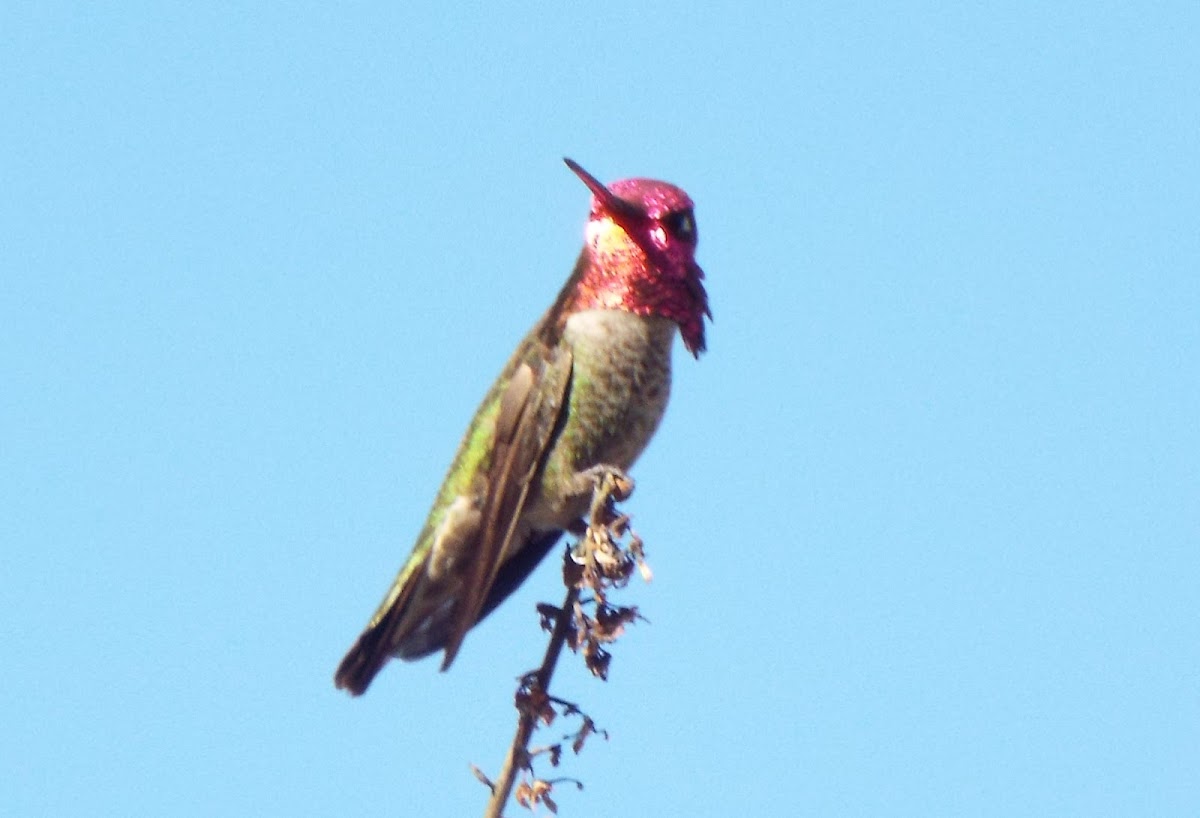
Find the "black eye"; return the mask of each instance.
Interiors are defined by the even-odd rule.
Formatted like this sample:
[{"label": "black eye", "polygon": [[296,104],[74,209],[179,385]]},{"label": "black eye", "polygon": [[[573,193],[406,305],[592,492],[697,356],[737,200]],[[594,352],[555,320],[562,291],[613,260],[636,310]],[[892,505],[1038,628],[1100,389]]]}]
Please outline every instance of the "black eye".
[{"label": "black eye", "polygon": [[689,243],[694,243],[698,239],[694,217],[691,209],[669,213],[663,220],[664,227],[673,238]]}]

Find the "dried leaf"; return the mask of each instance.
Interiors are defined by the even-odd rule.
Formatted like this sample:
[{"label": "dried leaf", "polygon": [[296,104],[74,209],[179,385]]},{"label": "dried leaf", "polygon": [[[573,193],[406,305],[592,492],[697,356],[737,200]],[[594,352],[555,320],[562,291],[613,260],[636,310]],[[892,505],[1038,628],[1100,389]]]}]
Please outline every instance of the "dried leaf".
[{"label": "dried leaf", "polygon": [[633,622],[640,618],[637,608],[633,606],[612,607],[607,605],[599,606],[596,613],[593,633],[596,639],[602,642],[610,642],[615,640],[624,633],[624,624]]},{"label": "dried leaf", "polygon": [[610,523],[609,528],[612,537],[619,539],[625,536],[629,529],[630,521],[629,515],[625,514],[620,514]]},{"label": "dried leaf", "polygon": [[589,640],[584,651],[585,663],[591,673],[606,681],[611,655],[601,647],[595,640]]},{"label": "dried leaf", "polygon": [[637,563],[638,569],[643,581],[648,583],[653,580],[653,574],[650,568],[646,562],[640,559]]},{"label": "dried leaf", "polygon": [[532,803],[531,799],[533,794],[532,788],[526,782],[522,782],[517,785],[514,796],[519,805],[528,809],[532,809]]},{"label": "dried leaf", "polygon": [[590,717],[585,716],[581,728],[577,733],[572,744],[573,751],[576,755],[580,753],[585,743],[588,736],[595,731],[595,727],[594,723]]}]

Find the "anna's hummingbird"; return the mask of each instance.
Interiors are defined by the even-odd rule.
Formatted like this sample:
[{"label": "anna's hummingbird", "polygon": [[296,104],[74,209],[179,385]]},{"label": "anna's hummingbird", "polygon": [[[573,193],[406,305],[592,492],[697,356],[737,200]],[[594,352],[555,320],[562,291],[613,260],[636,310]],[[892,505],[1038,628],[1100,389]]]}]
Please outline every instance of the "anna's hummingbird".
[{"label": "anna's hummingbird", "polygon": [[581,530],[599,469],[627,470],[644,449],[659,424],[668,400],[672,344],[677,328],[687,349],[696,356],[705,349],[704,319],[709,313],[702,271],[693,258],[698,241],[692,201],[683,190],[658,180],[626,179],[606,187],[569,158],[566,163],[594,193],[585,243],[573,272],[552,305],[520,343],[473,417],[413,551],[374,616],[337,668],[335,684],[355,695],[362,694],[391,655],[410,661],[444,649],[443,671],[452,663],[467,631],[517,588],[567,529]]}]

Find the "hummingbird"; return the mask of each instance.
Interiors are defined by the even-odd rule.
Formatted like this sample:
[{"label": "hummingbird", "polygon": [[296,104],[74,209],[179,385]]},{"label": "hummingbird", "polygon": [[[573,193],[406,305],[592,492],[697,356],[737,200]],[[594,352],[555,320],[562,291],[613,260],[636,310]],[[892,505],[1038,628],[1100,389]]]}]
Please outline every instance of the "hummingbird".
[{"label": "hummingbird", "polygon": [[444,650],[442,671],[451,666],[468,630],[510,596],[567,530],[581,532],[598,475],[609,469],[623,475],[646,447],[664,414],[669,396],[672,346],[677,333],[695,358],[705,350],[705,317],[711,319],[702,271],[694,259],[698,238],[692,200],[683,190],[665,182],[634,177],[605,186],[570,158],[563,160],[593,193],[584,244],[573,271],[553,303],[517,347],[472,418],[412,552],[373,617],[335,671],[335,685],[355,696],[363,693],[390,657],[413,660]]}]

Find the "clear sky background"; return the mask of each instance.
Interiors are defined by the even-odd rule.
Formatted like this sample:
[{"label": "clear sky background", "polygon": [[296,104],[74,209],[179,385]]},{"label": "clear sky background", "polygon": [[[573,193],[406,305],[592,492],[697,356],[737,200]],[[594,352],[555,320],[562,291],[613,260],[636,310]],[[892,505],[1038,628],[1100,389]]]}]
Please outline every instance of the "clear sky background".
[{"label": "clear sky background", "polygon": [[478,815],[486,797],[467,764],[495,773],[513,730],[512,681],[541,657],[534,603],[561,599],[556,558],[468,639],[451,673],[430,662],[390,665],[359,701],[333,690],[331,674],[406,556],[467,420],[512,347],[553,298],[579,251],[589,194],[560,161],[570,155],[603,180],[646,175],[680,184],[694,197],[715,322],[699,363],[677,348],[674,399],[658,436],[636,469],[631,511],[657,577],[625,592],[649,617],[619,643],[607,685],[568,661],[556,692],[581,702],[611,734],[560,768],[587,786],[556,791],[564,815],[1198,815],[1200,805],[1200,7],[1193,4],[554,3],[518,10],[497,4],[123,3],[119,7],[11,2],[0,11],[0,617],[0,813],[8,815]]}]

